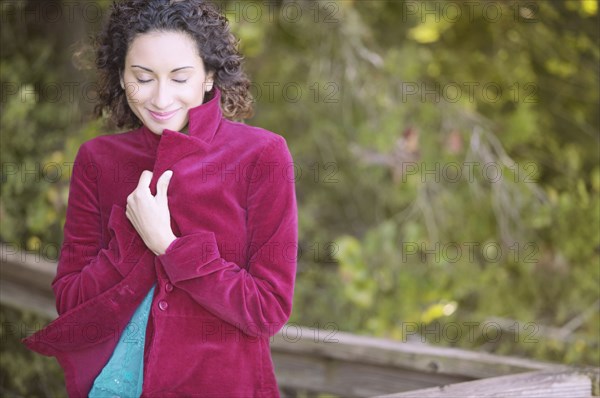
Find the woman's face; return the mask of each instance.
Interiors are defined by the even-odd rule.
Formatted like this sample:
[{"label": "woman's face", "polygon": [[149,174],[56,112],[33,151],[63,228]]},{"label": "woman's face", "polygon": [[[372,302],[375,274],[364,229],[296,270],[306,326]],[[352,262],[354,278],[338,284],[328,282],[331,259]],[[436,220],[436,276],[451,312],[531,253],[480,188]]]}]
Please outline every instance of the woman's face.
[{"label": "woman's face", "polygon": [[125,61],[125,68],[121,78],[129,106],[141,121],[155,134],[161,135],[164,129],[183,131],[188,122],[188,110],[203,103],[205,92],[212,88],[212,74],[207,75],[193,39],[185,33],[177,32],[160,32],[156,31],[138,35],[129,46]]}]

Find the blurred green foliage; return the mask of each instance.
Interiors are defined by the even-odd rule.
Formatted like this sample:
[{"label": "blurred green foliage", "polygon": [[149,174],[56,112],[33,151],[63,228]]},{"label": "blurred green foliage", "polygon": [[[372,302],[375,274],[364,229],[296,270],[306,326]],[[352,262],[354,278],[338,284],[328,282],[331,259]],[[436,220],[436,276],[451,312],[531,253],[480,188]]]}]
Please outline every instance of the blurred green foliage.
[{"label": "blurred green foliage", "polygon": [[[286,136],[299,169],[297,187],[300,206],[301,247],[294,321],[322,327],[333,322],[341,330],[407,340],[415,340],[576,364],[598,364],[600,234],[598,140],[598,12],[591,2],[475,2],[458,18],[446,2],[359,1],[323,2],[303,5],[304,18],[287,18],[284,11],[258,35],[258,24],[242,20],[233,25],[250,57],[247,64],[257,85],[258,113],[254,122]],[[300,86],[303,97],[296,101],[287,86]],[[268,85],[276,88],[269,98]]]},{"label": "blurred green foliage", "polygon": [[63,372],[55,358],[42,356],[29,350],[19,342],[20,337],[39,330],[48,323],[47,319],[27,311],[23,311],[2,305],[0,309],[0,339],[1,343],[0,348],[0,396],[7,398],[22,397],[66,397]]},{"label": "blurred green foliage", "polygon": [[[241,43],[256,100],[256,117],[247,121],[285,136],[296,162],[300,231],[299,265],[292,322],[409,341],[420,341],[574,364],[599,365],[600,195],[598,84],[599,66],[597,1],[521,2],[503,0],[474,2],[459,15],[444,2],[333,1],[277,3],[274,8],[263,2],[221,2]],[[98,122],[80,118],[92,104],[36,100],[29,95],[3,94],[1,108],[3,179],[0,207],[2,241],[18,243],[28,250],[59,244],[68,189],[68,174],[55,179],[44,165],[72,161],[80,142],[106,132]],[[43,83],[87,78],[67,64],[75,31],[93,30],[91,26],[68,25],[57,35],[44,34],[57,26],[16,23],[9,18],[2,26],[2,56],[0,76],[4,92],[7,81],[26,91]],[[10,361],[2,362],[3,389],[24,394],[30,376],[18,374]],[[33,171],[38,163],[39,173],[13,172],[7,164]],[[3,316],[17,317],[3,308]]]}]

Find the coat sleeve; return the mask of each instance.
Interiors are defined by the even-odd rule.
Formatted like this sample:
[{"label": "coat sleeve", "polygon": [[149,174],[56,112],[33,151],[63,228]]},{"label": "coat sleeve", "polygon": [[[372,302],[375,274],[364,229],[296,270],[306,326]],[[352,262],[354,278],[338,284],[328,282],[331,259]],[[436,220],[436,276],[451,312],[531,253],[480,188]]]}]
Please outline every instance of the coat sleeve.
[{"label": "coat sleeve", "polygon": [[56,275],[51,285],[56,298],[56,307],[59,315],[96,296],[116,285],[139,263],[147,263],[147,248],[126,216],[124,207],[116,204],[112,207],[108,222],[110,237],[107,247],[102,247],[102,229],[98,195],[98,184],[102,171],[100,165],[92,161],[88,141],[79,148],[72,170],[64,231],[64,238],[59,257]]},{"label": "coat sleeve", "polygon": [[242,266],[222,258],[216,243],[214,233],[210,231],[199,231],[176,238],[162,255],[158,256],[171,282],[188,293],[207,310],[251,336],[266,335],[272,336],[283,327],[291,313],[297,263],[298,231],[297,208],[292,158],[283,137],[279,137],[264,149],[255,165],[249,185],[247,202],[248,258],[249,263]]}]

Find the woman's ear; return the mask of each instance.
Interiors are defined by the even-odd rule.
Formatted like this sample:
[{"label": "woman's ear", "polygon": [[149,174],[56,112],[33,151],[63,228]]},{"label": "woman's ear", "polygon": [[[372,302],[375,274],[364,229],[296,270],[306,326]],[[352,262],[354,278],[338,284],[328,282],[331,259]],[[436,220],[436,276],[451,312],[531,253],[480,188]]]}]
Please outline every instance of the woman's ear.
[{"label": "woman's ear", "polygon": [[122,88],[122,89],[126,89],[125,88],[122,72],[120,70],[119,74],[120,78],[120,84]]},{"label": "woman's ear", "polygon": [[210,72],[207,76],[205,82],[205,92],[208,92],[212,90],[214,83],[214,72]]}]

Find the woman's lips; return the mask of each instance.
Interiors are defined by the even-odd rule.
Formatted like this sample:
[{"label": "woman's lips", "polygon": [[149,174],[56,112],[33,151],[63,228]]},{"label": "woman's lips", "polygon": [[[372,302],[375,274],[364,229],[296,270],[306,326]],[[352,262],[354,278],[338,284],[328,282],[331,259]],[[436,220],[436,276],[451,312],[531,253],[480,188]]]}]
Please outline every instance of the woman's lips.
[{"label": "woman's lips", "polygon": [[156,112],[149,110],[149,112],[153,118],[159,121],[164,121],[169,119],[175,115],[178,111],[179,110],[173,110],[175,111],[160,113],[162,112]]}]

